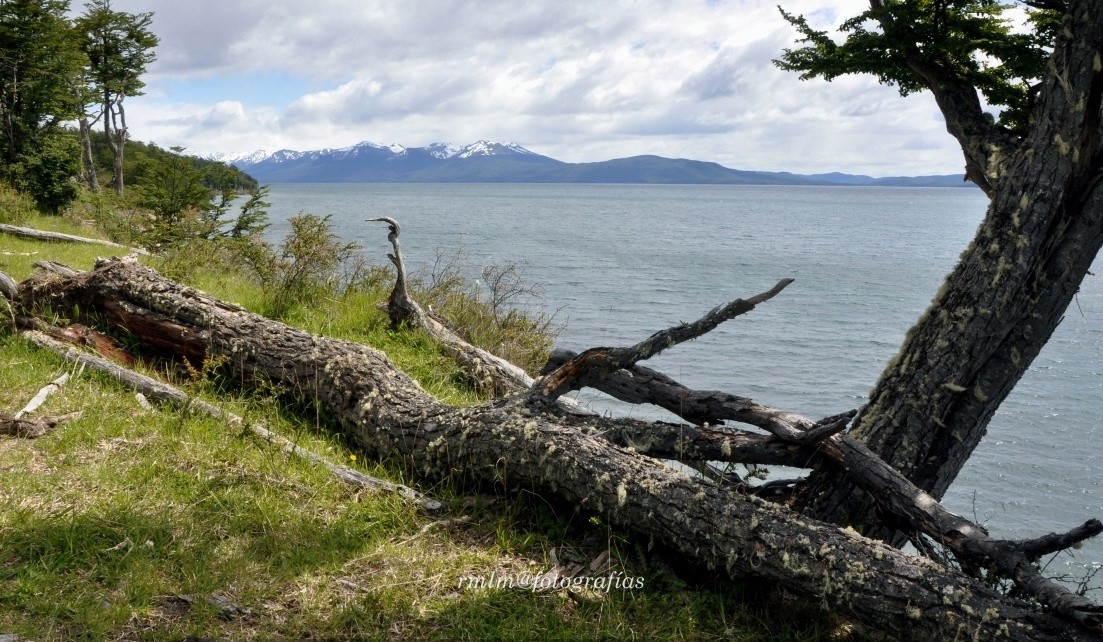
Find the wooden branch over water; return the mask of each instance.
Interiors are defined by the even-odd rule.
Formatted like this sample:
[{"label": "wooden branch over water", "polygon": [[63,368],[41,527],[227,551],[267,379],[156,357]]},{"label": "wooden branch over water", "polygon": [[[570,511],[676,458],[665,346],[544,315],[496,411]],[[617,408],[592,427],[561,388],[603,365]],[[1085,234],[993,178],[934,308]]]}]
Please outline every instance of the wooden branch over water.
[{"label": "wooden branch over water", "polygon": [[543,377],[531,390],[534,395],[553,400],[568,392],[582,388],[605,378],[618,370],[631,367],[639,361],[646,360],[675,345],[701,336],[728,320],[751,311],[759,304],[772,298],[794,281],[789,278],[781,280],[771,289],[747,299],[737,299],[725,305],[718,306],[696,321],[683,324],[657,332],[636,345],[625,348],[590,348]]},{"label": "wooden branch over water", "polygon": [[[804,445],[816,443],[845,429],[855,410],[815,422],[798,414],[780,410],[759,404],[748,398],[716,391],[699,391],[690,389],[660,372],[635,364],[626,368],[608,373],[602,378],[589,381],[588,386],[628,403],[640,404],[647,403],[661,407],[686,420],[699,425],[717,425],[730,420],[759,427],[787,442]],[[566,350],[555,350],[542,371],[551,372],[578,358],[579,354]]]},{"label": "wooden branch over water", "polygon": [[873,496],[884,513],[948,548],[959,560],[978,568],[994,568],[1047,607],[1090,628],[1103,628],[1103,607],[1042,576],[1035,563],[1043,551],[1061,550],[1103,532],[1103,524],[1095,518],[1064,534],[1052,534],[1029,541],[993,540],[983,528],[949,511],[854,438],[839,433],[845,429],[856,410],[815,422],[802,416],[758,404],[749,399],[715,391],[694,391],[658,372],[638,367],[635,363],[677,343],[704,334],[726,319],[753,309],[754,305],[773,297],[792,281],[786,278],[773,289],[744,301],[739,300],[714,310],[697,322],[657,332],[645,341],[628,348],[594,348],[577,355],[563,351],[555,353],[544,369],[550,373],[533,388],[536,399],[546,392],[549,398],[586,384],[628,402],[656,404],[682,416],[691,416],[705,424],[730,419],[763,428],[790,447],[705,428],[688,429],[671,425],[636,424],[633,437],[631,423],[602,435],[640,451],[639,444],[646,444],[651,453],[680,460],[733,461],[733,446],[739,444],[745,453],[764,459],[774,456],[784,464],[804,467],[825,459]]}]

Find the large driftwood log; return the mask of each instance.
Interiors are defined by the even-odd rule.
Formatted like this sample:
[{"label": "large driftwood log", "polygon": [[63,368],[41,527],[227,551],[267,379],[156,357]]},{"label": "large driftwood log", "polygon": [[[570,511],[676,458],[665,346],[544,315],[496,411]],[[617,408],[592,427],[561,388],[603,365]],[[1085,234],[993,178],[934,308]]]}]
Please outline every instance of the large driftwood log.
[{"label": "large driftwood log", "polygon": [[447,407],[431,397],[376,350],[357,344],[315,336],[263,318],[171,282],[132,262],[107,262],[94,271],[69,278],[24,282],[20,288],[20,303],[68,310],[73,303],[94,310],[148,344],[189,356],[226,356],[238,376],[262,375],[298,399],[318,403],[363,449],[377,456],[402,458],[428,479],[461,475],[488,483],[501,483],[600,514],[609,522],[678,555],[687,563],[735,578],[748,576],[772,579],[792,591],[903,639],[1097,639],[1097,633],[995,592],[956,571],[800,515],[756,497],[739,494],[673,470],[659,462],[611,444],[601,436],[638,422],[565,415],[541,398],[515,397],[465,409]]},{"label": "large driftwood log", "polygon": [[[944,509],[940,503],[874,454],[865,445],[847,435],[838,434],[856,413],[852,411],[816,422],[802,416],[758,404],[749,399],[720,392],[690,390],[670,378],[651,371],[641,372],[637,363],[676,344],[699,336],[723,319],[750,311],[757,304],[769,299],[789,283],[783,281],[768,292],[716,308],[700,320],[656,333],[647,340],[628,348],[596,348],[568,358],[564,352],[552,356],[557,363],[533,389],[531,395],[552,396],[587,383],[623,399],[630,397],[637,402],[651,402],[683,416],[687,411],[703,422],[733,420],[763,428],[784,442],[799,446],[819,445],[800,453],[804,463],[798,459],[787,462],[801,466],[829,463],[846,474],[851,481],[875,499],[886,523],[897,524],[922,550],[927,544],[918,538],[924,535],[949,550],[964,567],[989,569],[998,576],[1012,580],[1020,590],[1056,612],[1096,629],[1103,627],[1103,609],[1090,600],[1043,576],[1035,563],[1041,556],[1054,553],[1103,532],[1103,523],[1094,518],[1068,533],[1021,541],[992,539],[984,528]],[[703,460],[732,461],[723,451],[718,455]],[[709,440],[708,431],[700,431],[693,438]]]}]

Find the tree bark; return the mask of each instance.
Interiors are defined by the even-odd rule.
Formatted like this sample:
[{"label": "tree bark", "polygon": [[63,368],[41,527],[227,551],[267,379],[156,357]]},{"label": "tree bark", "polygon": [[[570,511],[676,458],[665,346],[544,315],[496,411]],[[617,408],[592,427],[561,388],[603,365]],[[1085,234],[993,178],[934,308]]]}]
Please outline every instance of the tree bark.
[{"label": "tree bark", "polygon": [[957,637],[1028,639],[1096,639],[1099,631],[1082,628],[996,593],[953,570],[828,525],[805,518],[785,508],[681,474],[660,463],[609,443],[600,435],[633,422],[562,414],[551,403],[529,396],[498,400],[474,408],[453,409],[432,398],[380,353],[366,346],[310,335],[165,280],[133,262],[118,261],[77,276],[26,281],[21,286],[19,299],[23,306],[46,305],[56,309],[94,310],[141,341],[191,357],[225,356],[237,377],[263,376],[300,401],[318,403],[363,449],[380,458],[401,458],[427,479],[460,477],[532,491],[555,502],[599,514],[610,523],[668,550],[707,573],[768,578],[807,598],[904,639],[951,639]]},{"label": "tree bark", "polygon": [[124,196],[124,152],[128,134],[125,119],[125,113],[123,105],[124,95],[120,93],[115,93],[104,87],[103,111],[104,131],[109,148],[113,155],[113,179],[112,184],[117,195]]},{"label": "tree bark", "polygon": [[91,142],[91,125],[86,115],[82,115],[78,120],[82,151],[82,180],[90,191],[98,193],[100,189]]},{"label": "tree bark", "polygon": [[[927,79],[946,117],[948,129],[960,140],[969,160],[983,167],[993,200],[975,238],[922,317],[907,334],[899,353],[886,367],[850,433],[922,489],[940,499],[985,434],[989,420],[1054,332],[1103,242],[1103,149],[1100,144],[1103,32],[1103,10],[1097,2],[1070,2],[1027,138],[1015,145],[981,126],[971,102],[959,97],[966,89],[940,76]],[[821,469],[806,486],[795,507],[832,522],[853,525],[868,533],[902,542],[901,534],[879,525],[870,510],[874,501],[838,472]]]}]

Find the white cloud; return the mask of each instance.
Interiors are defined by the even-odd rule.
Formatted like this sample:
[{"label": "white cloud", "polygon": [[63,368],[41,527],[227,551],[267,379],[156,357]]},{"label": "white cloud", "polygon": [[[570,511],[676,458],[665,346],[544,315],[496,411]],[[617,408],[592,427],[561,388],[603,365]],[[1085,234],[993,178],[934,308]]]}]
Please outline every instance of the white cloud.
[{"label": "white cloud", "polygon": [[[206,152],[245,152],[256,149],[340,147],[364,140],[420,146],[437,140],[463,144],[481,138],[516,141],[538,152],[572,162],[648,153],[708,160],[738,168],[911,174],[956,171],[961,155],[945,132],[932,99],[920,96],[906,99],[866,78],[803,82],[771,65],[794,35],[772,4],[738,0],[638,0],[634,2],[409,0],[314,0],[308,4],[251,0],[194,0],[172,3],[114,0],[117,11],[155,11],[153,27],[163,40],[147,79],[148,96],[131,98],[128,113],[134,137]],[[815,26],[829,27],[841,16],[855,15],[866,5],[859,0],[785,2],[787,10],[807,14]]]}]

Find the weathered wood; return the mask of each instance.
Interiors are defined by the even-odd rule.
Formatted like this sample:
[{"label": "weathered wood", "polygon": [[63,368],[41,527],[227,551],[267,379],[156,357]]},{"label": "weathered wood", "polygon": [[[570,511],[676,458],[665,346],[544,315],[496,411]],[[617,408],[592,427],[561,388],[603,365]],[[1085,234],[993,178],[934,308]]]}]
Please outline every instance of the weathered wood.
[{"label": "weathered wood", "polygon": [[[882,515],[948,548],[962,564],[974,568],[994,569],[1044,605],[1061,614],[1096,628],[1103,624],[1103,608],[1042,576],[1035,564],[1043,548],[1037,542],[1072,544],[1103,532],[1103,524],[1094,519],[1062,536],[1054,534],[1033,542],[994,541],[983,528],[944,509],[933,497],[926,493],[852,437],[837,434],[849,421],[854,411],[816,422],[799,415],[764,406],[745,398],[714,391],[694,391],[655,371],[621,370],[602,375],[584,371],[590,362],[562,352],[553,356],[553,361],[567,361],[552,372],[571,367],[575,381],[589,381],[598,389],[623,399],[622,392],[638,403],[652,402],[674,412],[686,412],[709,421],[735,420],[764,428],[783,441],[803,447],[817,442],[818,448],[779,452],[790,460],[782,463],[806,467],[830,461],[834,470],[843,471],[850,482],[871,495]],[[684,461],[686,451],[702,442],[689,459],[721,461],[740,461],[731,457],[734,435],[700,429],[688,434],[676,428],[655,428],[655,432],[674,432],[676,437],[663,455]],[[603,355],[627,350],[603,348]],[[728,451],[715,452],[717,443]],[[651,441],[651,454],[655,454],[655,441]],[[609,367],[608,362],[598,362],[601,368]],[[613,378],[615,385],[604,385]],[[701,452],[711,447],[712,453]]]},{"label": "weathered wood", "polygon": [[79,411],[57,416],[47,416],[31,419],[26,419],[10,417],[0,417],[0,433],[21,438],[34,439],[46,434],[62,423],[81,417],[83,413]]},{"label": "weathered wood", "polygon": [[318,404],[370,455],[403,458],[429,480],[457,475],[518,488],[599,514],[609,523],[663,547],[692,564],[734,577],[755,576],[775,580],[790,590],[904,639],[998,638],[1019,639],[1095,639],[1098,634],[994,592],[958,572],[813,520],[752,496],[741,495],[672,470],[661,463],[609,444],[599,436],[624,422],[607,418],[564,416],[542,401],[516,397],[461,410],[446,406],[431,397],[376,350],[360,345],[316,336],[262,318],[170,282],[134,263],[109,262],[90,273],[35,286],[33,301],[100,309],[103,301],[121,301],[175,324],[167,334],[178,336],[180,327],[211,355],[225,357],[237,376],[263,375],[297,398]]},{"label": "weathered wood", "polygon": [[225,420],[229,425],[245,427],[257,436],[278,446],[286,452],[326,468],[330,473],[349,484],[374,491],[398,495],[418,505],[428,513],[438,513],[446,510],[442,503],[406,486],[370,476],[346,466],[332,463],[326,458],[300,446],[260,424],[248,423],[241,417],[200,399],[193,398],[177,388],[123,367],[105,359],[76,350],[52,339],[46,334],[35,331],[24,331],[23,336],[40,347],[49,349],[68,361],[89,367],[113,378],[143,395],[159,402],[199,411],[216,418]]},{"label": "weathered wood", "polygon": [[677,344],[700,336],[710,331],[723,322],[751,311],[760,303],[770,299],[791,283],[793,279],[783,279],[771,289],[745,300],[739,299],[715,308],[696,321],[660,331],[633,346],[625,348],[590,348],[546,375],[532,388],[531,394],[554,400],[568,392],[579,389],[604,378],[620,369],[629,368],[640,361],[648,359]]},{"label": "weathered wood", "polygon": [[10,276],[0,270],[0,295],[9,300],[9,301],[14,300],[17,295],[17,285],[15,280]]},{"label": "weathered wood", "polygon": [[[572,374],[576,379],[572,386],[585,381],[587,385],[623,401],[640,404],[647,403],[659,406],[688,421],[699,424],[722,424],[726,419],[759,427],[790,443],[813,444],[844,430],[856,411],[851,411],[816,422],[797,414],[778,410],[755,402],[751,399],[717,391],[700,391],[692,390],[661,373],[634,363],[622,369],[609,371],[615,364],[601,359],[581,359],[576,353],[565,350],[555,350],[542,370],[551,374],[563,367],[576,368]],[[600,365],[601,372],[584,372],[581,368],[594,366],[595,362]],[[602,351],[620,350],[603,348]]]},{"label": "weathered wood", "polygon": [[67,277],[74,276],[81,271],[63,263],[46,260],[39,260],[32,265],[34,267],[48,273],[54,274]]},{"label": "weathered wood", "polygon": [[134,357],[124,350],[117,341],[111,337],[88,326],[78,323],[73,323],[60,327],[46,322],[38,318],[22,315],[16,318],[16,325],[21,328],[36,330],[53,338],[60,341],[89,349],[98,354],[127,366],[132,366],[135,361]]},{"label": "weathered wood", "polygon": [[401,228],[398,222],[390,217],[379,217],[366,220],[384,222],[389,226],[388,240],[395,251],[387,256],[396,269],[396,282],[390,295],[387,308],[392,327],[397,329],[404,323],[410,326],[423,328],[443,345],[461,365],[466,373],[481,387],[491,390],[497,396],[517,393],[529,389],[534,380],[525,371],[514,364],[485,350],[469,344],[445,325],[425,312],[408,292],[406,270],[399,239]]},{"label": "weathered wood", "polygon": [[43,405],[48,397],[59,390],[69,380],[70,376],[68,373],[64,373],[58,377],[39,390],[39,391],[26,405],[13,416],[14,419],[20,419],[26,415],[33,412]]},{"label": "weathered wood", "polygon": [[134,248],[109,241],[61,233],[5,224],[0,224],[0,232],[20,237],[46,241],[79,243],[100,245],[127,250],[128,253],[143,255],[149,255],[149,251],[139,248]]}]

